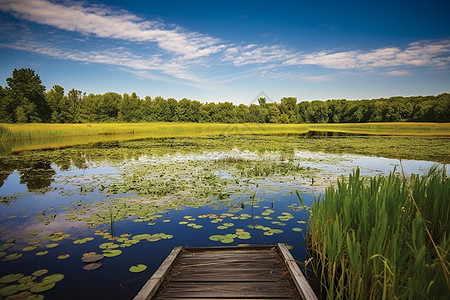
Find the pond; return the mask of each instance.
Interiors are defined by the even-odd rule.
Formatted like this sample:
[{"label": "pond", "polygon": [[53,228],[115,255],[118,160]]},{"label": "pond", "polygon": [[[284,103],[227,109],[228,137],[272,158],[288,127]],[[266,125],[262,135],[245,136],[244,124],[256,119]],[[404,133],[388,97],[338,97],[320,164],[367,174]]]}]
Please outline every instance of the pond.
[{"label": "pond", "polygon": [[[411,156],[401,161],[389,157],[361,155],[361,149],[384,138],[362,136],[350,146],[325,151],[318,145],[335,143],[335,139],[348,138],[337,134],[305,136],[230,136],[165,138],[128,141],[112,141],[55,149],[16,152],[0,156],[0,296],[5,298],[10,294],[30,295],[38,299],[131,299],[139,290],[175,246],[207,246],[287,243],[297,261],[304,262],[308,258],[304,241],[307,227],[308,207],[322,196],[325,188],[358,166],[364,176],[383,175],[403,169],[406,174],[424,174],[440,160],[432,150],[424,159],[425,146],[412,137],[408,139],[419,148],[418,160]],[[434,142],[448,145],[448,139],[443,138]],[[103,259],[96,258],[96,254],[104,255]],[[407,146],[409,142],[396,141]]]}]

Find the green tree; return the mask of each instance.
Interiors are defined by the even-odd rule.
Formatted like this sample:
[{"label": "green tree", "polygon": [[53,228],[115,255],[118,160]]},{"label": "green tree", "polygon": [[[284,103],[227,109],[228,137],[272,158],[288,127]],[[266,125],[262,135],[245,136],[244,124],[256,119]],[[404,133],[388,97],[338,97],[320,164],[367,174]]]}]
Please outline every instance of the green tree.
[{"label": "green tree", "polygon": [[23,68],[18,70],[14,69],[12,73],[12,77],[6,79],[9,89],[10,98],[7,102],[12,101],[7,107],[10,105],[14,108],[15,112],[14,121],[25,122],[47,122],[50,120],[51,112],[50,107],[45,98],[45,89],[39,76],[35,72],[35,71],[29,68]]}]

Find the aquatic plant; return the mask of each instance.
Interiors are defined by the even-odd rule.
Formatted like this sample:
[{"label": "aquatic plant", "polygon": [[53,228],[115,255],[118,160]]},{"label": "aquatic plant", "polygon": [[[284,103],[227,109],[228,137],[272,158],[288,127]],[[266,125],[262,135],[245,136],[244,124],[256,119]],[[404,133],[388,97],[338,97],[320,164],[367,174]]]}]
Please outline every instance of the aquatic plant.
[{"label": "aquatic plant", "polygon": [[359,169],[355,170],[348,180],[342,179],[337,181],[337,188],[332,186],[327,189],[323,199],[314,203],[310,214],[307,238],[312,270],[316,278],[316,292],[324,299],[444,299],[449,295],[450,289],[448,280],[449,274],[450,230],[448,221],[450,216],[450,182],[447,178],[445,169],[439,172],[434,167],[427,176],[412,175],[410,179],[406,179],[393,172],[387,178],[380,176],[367,179],[361,178]]}]

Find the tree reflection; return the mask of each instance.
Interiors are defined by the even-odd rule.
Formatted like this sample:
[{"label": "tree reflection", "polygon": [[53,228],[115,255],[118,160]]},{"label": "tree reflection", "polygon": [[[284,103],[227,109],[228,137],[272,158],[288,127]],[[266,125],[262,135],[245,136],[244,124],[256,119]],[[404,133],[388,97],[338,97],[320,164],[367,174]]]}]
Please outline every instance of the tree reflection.
[{"label": "tree reflection", "polygon": [[51,167],[51,163],[46,160],[39,160],[30,162],[24,166],[23,165],[19,168],[20,176],[20,183],[25,184],[29,191],[47,191],[53,181],[53,177],[57,172]]}]

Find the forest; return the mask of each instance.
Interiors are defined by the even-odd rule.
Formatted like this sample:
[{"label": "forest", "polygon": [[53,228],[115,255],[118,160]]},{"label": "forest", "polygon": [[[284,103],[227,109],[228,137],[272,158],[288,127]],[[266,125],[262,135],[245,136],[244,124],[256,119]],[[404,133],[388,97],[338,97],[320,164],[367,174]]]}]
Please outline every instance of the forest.
[{"label": "forest", "polygon": [[355,100],[337,99],[323,101],[319,100],[299,102],[296,97],[282,97],[279,102],[269,102],[264,98],[259,98],[258,103],[236,105],[231,102],[205,103],[196,100],[155,97],[140,98],[134,93],[121,95],[114,92],[108,92],[104,94],[88,94],[72,88],[67,94],[62,86],[55,85],[48,91],[35,71],[29,68],[13,69],[11,77],[7,78],[5,87],[0,86],[0,122],[5,123],[87,123],[110,122],[202,122],[225,123],[350,123],[383,122],[450,122],[450,93],[445,93],[435,96],[392,97],[388,98]]}]

